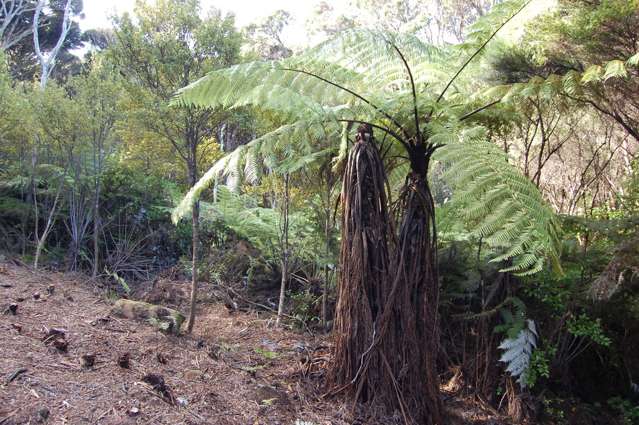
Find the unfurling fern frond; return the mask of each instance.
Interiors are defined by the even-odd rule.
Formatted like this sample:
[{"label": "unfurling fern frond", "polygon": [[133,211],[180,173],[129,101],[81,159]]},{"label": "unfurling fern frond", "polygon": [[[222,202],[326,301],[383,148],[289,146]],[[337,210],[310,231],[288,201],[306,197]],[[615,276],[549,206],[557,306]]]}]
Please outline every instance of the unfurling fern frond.
[{"label": "unfurling fern frond", "polygon": [[498,361],[508,364],[506,370],[512,376],[518,378],[517,381],[523,389],[527,386],[527,381],[526,377],[530,364],[533,352],[537,346],[538,335],[534,321],[527,319],[527,327],[521,330],[516,338],[507,338],[497,347],[505,351]]},{"label": "unfurling fern frond", "polygon": [[435,158],[443,163],[447,170],[444,174],[444,179],[450,183],[454,193],[453,202],[459,206],[458,211],[473,233],[501,253],[493,258],[493,262],[509,261],[511,263],[501,270],[522,275],[535,273],[543,268],[546,258],[550,258],[557,267],[559,255],[559,224],[554,214],[544,201],[538,189],[513,166],[508,163],[507,156],[494,144],[474,138],[464,138],[463,142],[448,145],[441,149]]}]

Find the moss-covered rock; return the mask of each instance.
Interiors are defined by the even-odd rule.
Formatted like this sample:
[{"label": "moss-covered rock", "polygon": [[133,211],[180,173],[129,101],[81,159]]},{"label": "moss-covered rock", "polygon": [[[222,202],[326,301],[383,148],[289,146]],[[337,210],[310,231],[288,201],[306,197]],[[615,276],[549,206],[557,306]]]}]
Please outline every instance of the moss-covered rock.
[{"label": "moss-covered rock", "polygon": [[185,318],[183,314],[179,311],[162,306],[147,303],[139,301],[135,301],[126,299],[120,299],[114,305],[111,311],[112,315],[134,320],[146,321],[162,331],[170,333],[178,334],[181,326]]}]

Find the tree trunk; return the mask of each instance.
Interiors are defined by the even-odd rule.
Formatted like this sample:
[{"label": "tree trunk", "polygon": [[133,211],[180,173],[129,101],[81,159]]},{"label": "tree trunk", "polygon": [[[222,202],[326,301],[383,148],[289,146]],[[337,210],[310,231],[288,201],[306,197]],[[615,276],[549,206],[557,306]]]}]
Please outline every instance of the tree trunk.
[{"label": "tree trunk", "polygon": [[98,179],[96,186],[94,205],[93,233],[93,265],[92,278],[95,279],[97,278],[99,266],[99,242],[100,220],[100,205],[99,201],[100,193],[100,183]]},{"label": "tree trunk", "polygon": [[289,268],[289,208],[290,200],[289,187],[290,177],[287,173],[284,180],[284,194],[282,216],[282,241],[281,245],[282,249],[281,272],[281,283],[276,324],[276,326],[279,326],[284,312],[285,293],[288,280]]},{"label": "tree trunk", "polygon": [[419,424],[443,424],[436,360],[439,352],[439,339],[438,308],[439,297],[436,236],[434,203],[425,174],[418,168],[408,176],[406,185],[400,197],[399,232],[397,251],[394,262],[394,270],[397,274],[396,283],[396,294],[391,298],[394,310],[388,333],[393,335],[398,354],[394,359],[396,363],[390,366],[397,373],[399,392],[413,421]]},{"label": "tree trunk", "polygon": [[389,267],[390,263],[388,238],[392,235],[391,219],[387,210],[386,178],[377,147],[373,143],[371,127],[359,126],[356,142],[349,153],[344,176],[341,196],[342,210],[342,235],[340,255],[341,270],[339,274],[337,292],[338,297],[334,326],[334,343],[333,362],[328,381],[336,392],[344,390],[351,394],[356,400],[364,402],[377,402],[391,408],[397,405],[391,377],[385,364],[388,356],[395,355],[385,351],[387,344],[381,344],[378,335],[379,323],[388,294]]},{"label": "tree trunk", "polygon": [[199,202],[196,202],[192,211],[192,277],[191,284],[190,305],[189,316],[186,327],[187,333],[191,333],[194,325],[196,313],[197,292],[198,288],[198,258],[199,236]]},{"label": "tree trunk", "polygon": [[[439,348],[437,311],[438,299],[438,278],[434,204],[427,181],[428,162],[433,150],[430,146],[413,145],[410,153],[412,171],[400,196],[397,213],[400,234],[395,238],[392,221],[387,211],[386,181],[383,166],[377,149],[373,144],[371,127],[360,126],[356,143],[349,154],[342,192],[342,223],[341,272],[338,284],[338,302],[335,323],[334,361],[329,380],[337,391],[350,390],[358,401],[378,403],[391,413],[399,412],[406,424],[443,425],[436,361]],[[389,256],[388,245],[394,246],[395,255]]]},{"label": "tree trunk", "polygon": [[[199,240],[199,212],[200,205],[198,200],[193,207],[192,212],[192,273],[189,315],[186,326],[186,332],[191,334],[195,321],[198,286],[198,262]],[[189,182],[192,188],[197,181],[197,141],[192,141],[189,143],[190,151],[190,156],[187,164],[189,175]]]}]

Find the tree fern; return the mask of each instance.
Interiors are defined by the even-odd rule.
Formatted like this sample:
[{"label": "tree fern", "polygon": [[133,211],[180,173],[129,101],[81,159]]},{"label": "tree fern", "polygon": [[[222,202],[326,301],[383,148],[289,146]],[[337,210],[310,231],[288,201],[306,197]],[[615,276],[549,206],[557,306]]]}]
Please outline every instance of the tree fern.
[{"label": "tree fern", "polygon": [[[356,140],[349,153],[342,193],[343,224],[340,262],[344,271],[339,278],[339,299],[336,317],[335,361],[329,375],[332,385],[352,392],[357,397],[378,400],[390,410],[402,410],[406,423],[442,423],[436,364],[438,350],[437,313],[439,294],[435,208],[427,173],[433,155],[439,148],[461,145],[459,136],[468,115],[462,75],[507,22],[526,5],[522,0],[510,0],[485,17],[492,29],[474,38],[477,43],[471,56],[459,48],[435,49],[410,36],[371,31],[350,31],[297,56],[276,62],[246,64],[214,72],[180,92],[175,102],[201,106],[231,108],[248,105],[267,111],[284,125],[225,159],[206,176],[209,182],[224,169],[240,175],[240,162],[266,150],[279,151],[289,161],[297,151],[307,158],[328,146],[316,143],[329,136],[329,147],[339,148],[341,158],[348,139]],[[469,176],[477,175],[485,185],[476,187],[465,196],[482,201],[488,184],[499,184],[500,192],[489,199],[502,208],[496,216],[486,209],[475,208],[480,233],[494,237],[501,229],[504,240],[514,240],[514,230],[523,223],[532,223],[525,215],[543,208],[543,201],[527,191],[506,167],[479,166],[450,152],[448,159]],[[512,258],[514,271],[537,271],[548,246],[554,239],[546,225],[524,230],[527,236],[502,258]],[[387,138],[397,147],[387,159],[397,171],[405,159],[410,169],[396,199],[395,227],[388,212],[387,167],[381,161],[387,152],[380,149]],[[295,135],[297,127],[310,132],[306,141],[293,137],[284,139],[278,132]],[[391,256],[385,240],[397,241]],[[203,186],[199,184],[188,196],[193,200]],[[405,370],[416,371],[398,382]],[[365,270],[375,270],[364,282]],[[324,129],[324,137],[317,138],[319,128]],[[501,220],[515,216],[512,222]]]},{"label": "tree fern", "polygon": [[[376,133],[401,144],[412,138],[411,134],[425,134],[433,146],[444,146],[437,156],[453,170],[448,176],[456,190],[456,196],[469,205],[469,220],[475,223],[474,231],[503,250],[493,261],[512,260],[512,265],[503,270],[522,273],[539,271],[547,254],[556,259],[557,225],[536,189],[503,160],[504,167],[495,162],[496,150],[487,142],[460,142],[460,131],[470,132],[462,122],[467,103],[477,100],[459,93],[463,80],[460,75],[469,61],[463,55],[470,46],[481,47],[494,36],[494,29],[507,22],[526,5],[525,1],[505,1],[474,26],[467,45],[443,48],[431,46],[410,35],[358,30],[348,31],[295,57],[273,62],[253,62],[215,71],[180,91],[174,103],[211,107],[233,108],[249,105],[271,113],[282,125],[234,151],[216,163],[188,193],[173,214],[174,221],[185,215],[204,189],[218,178],[225,178],[232,183],[243,179],[253,180],[259,177],[259,163],[275,158],[303,158],[303,164],[313,160],[315,154],[327,149],[342,153],[355,128],[344,124],[367,122],[374,126]],[[408,163],[399,160],[390,172],[391,184],[396,188],[406,178],[400,173],[408,169]]]},{"label": "tree fern", "polygon": [[[247,240],[265,256],[275,257],[280,235],[280,226],[281,216],[278,210],[270,208],[260,207],[251,196],[235,194],[226,187],[222,186],[217,189],[216,201],[211,203],[201,202],[201,210],[203,222],[212,221],[218,221],[222,223],[242,238]],[[296,237],[293,243],[296,258],[309,261],[316,261],[318,257],[316,245],[320,242],[307,216],[300,212],[289,214],[289,223],[291,231]]]}]

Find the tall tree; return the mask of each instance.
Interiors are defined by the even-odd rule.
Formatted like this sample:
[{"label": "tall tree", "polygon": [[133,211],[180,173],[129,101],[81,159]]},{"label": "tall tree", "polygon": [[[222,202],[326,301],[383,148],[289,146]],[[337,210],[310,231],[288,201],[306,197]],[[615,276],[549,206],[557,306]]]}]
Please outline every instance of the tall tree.
[{"label": "tall tree", "polygon": [[71,0],[67,0],[65,4],[60,34],[56,42],[50,51],[44,52],[40,44],[39,27],[40,29],[40,19],[43,9],[46,5],[45,0],[38,0],[34,13],[32,26],[34,49],[41,68],[40,81],[41,88],[45,87],[50,76],[56,64],[57,57],[71,28],[71,12],[72,14]]},{"label": "tall tree", "polygon": [[[61,80],[70,72],[77,72],[80,59],[69,51],[81,46],[81,32],[76,17],[81,16],[83,5],[82,0],[48,0],[43,2],[39,0],[0,0],[0,47],[8,54],[12,75],[21,80],[31,80],[35,75],[39,75],[40,61],[34,41],[34,30],[37,30],[37,44],[44,59],[50,56],[58,42],[63,42],[57,51],[56,58],[57,66],[49,67],[56,79]],[[67,3],[70,7],[65,16]],[[66,30],[66,35],[62,38],[62,32]]]},{"label": "tall tree", "polygon": [[119,104],[122,97],[122,81],[111,63],[107,61],[105,57],[97,56],[88,64],[88,71],[84,74],[76,77],[70,81],[70,87],[74,91],[76,100],[86,114],[86,135],[87,139],[85,173],[87,178],[92,181],[92,187],[90,215],[93,227],[92,234],[92,248],[93,252],[92,275],[94,279],[98,276],[100,261],[100,235],[102,228],[102,224],[100,211],[101,207],[102,183],[108,159],[116,150],[115,124],[121,117]]},{"label": "tall tree", "polygon": [[[238,57],[241,40],[240,34],[235,30],[233,15],[223,16],[218,10],[210,10],[205,17],[201,17],[199,0],[187,0],[179,2],[167,0],[159,0],[153,4],[138,0],[135,7],[135,18],[125,15],[115,20],[115,42],[111,49],[111,56],[127,80],[127,91],[129,95],[129,119],[141,128],[145,128],[154,134],[164,143],[169,143],[185,166],[188,176],[186,184],[193,185],[198,179],[203,145],[210,140],[223,115],[219,111],[189,106],[175,108],[168,105],[177,90],[201,77],[211,70],[234,63]],[[196,205],[192,212],[192,280],[190,314],[186,327],[189,332],[193,329],[195,318],[198,279],[199,209]]]},{"label": "tall tree", "polygon": [[291,55],[292,51],[284,42],[282,38],[282,33],[291,20],[291,14],[284,10],[278,10],[271,15],[260,21],[247,26],[244,30],[250,50],[261,58],[274,60],[284,58]]},{"label": "tall tree", "polygon": [[12,47],[33,33],[33,27],[30,23],[29,15],[32,15],[36,8],[36,3],[31,0],[0,0],[0,49],[6,50]]}]

